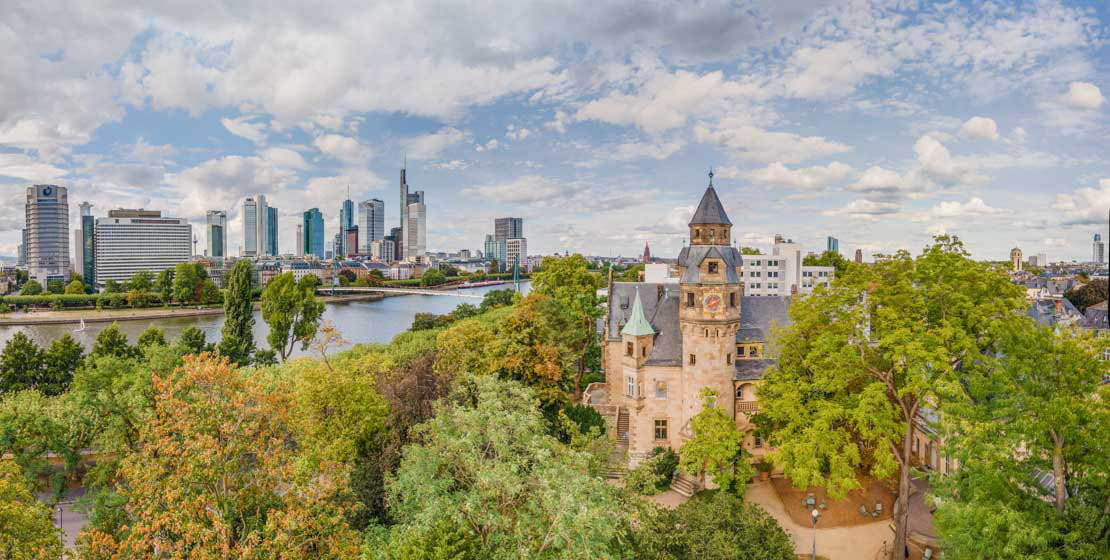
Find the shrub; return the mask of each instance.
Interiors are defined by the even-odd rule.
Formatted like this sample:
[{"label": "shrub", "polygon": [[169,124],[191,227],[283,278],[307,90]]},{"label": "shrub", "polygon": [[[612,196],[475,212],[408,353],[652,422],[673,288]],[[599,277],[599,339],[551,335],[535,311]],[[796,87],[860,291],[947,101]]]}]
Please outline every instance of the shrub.
[{"label": "shrub", "polygon": [[679,461],[677,454],[672,449],[657,447],[652,453],[651,457],[629,472],[625,480],[627,488],[639,494],[647,496],[655,495],[665,490],[670,484]]}]

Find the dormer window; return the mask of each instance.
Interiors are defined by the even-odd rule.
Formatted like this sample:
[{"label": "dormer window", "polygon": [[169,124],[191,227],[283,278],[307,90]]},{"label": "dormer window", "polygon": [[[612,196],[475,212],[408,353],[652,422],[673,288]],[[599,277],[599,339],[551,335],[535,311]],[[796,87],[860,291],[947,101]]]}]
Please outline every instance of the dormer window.
[{"label": "dormer window", "polygon": [[716,274],[718,271],[718,264],[716,261],[712,261],[707,264],[708,269],[708,273],[712,274]]}]

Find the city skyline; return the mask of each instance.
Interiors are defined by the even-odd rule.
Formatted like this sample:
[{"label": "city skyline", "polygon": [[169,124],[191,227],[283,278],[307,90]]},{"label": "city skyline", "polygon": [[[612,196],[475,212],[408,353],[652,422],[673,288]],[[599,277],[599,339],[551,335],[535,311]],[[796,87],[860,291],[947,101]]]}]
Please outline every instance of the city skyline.
[{"label": "city skyline", "polygon": [[[478,6],[437,11],[414,8],[386,14],[371,6],[339,19],[311,20],[287,5],[266,5],[282,24],[267,34],[244,11],[150,12],[142,8],[84,6],[104,17],[60,16],[36,5],[20,6],[15,16],[29,28],[56,30],[6,45],[16,61],[5,77],[15,93],[0,101],[0,186],[16,189],[44,182],[69,187],[71,198],[103,207],[157,208],[189,220],[202,237],[207,210],[228,211],[229,253],[236,253],[244,197],[263,194],[279,209],[278,253],[294,253],[295,226],[305,208],[321,207],[330,226],[350,184],[352,200],[381,199],[389,226],[401,223],[394,177],[406,155],[412,188],[427,191],[428,250],[478,249],[493,217],[515,215],[530,221],[530,251],[636,256],[647,241],[662,255],[682,247],[682,227],[706,169],[716,168],[719,194],[736,212],[738,244],[769,248],[776,232],[817,251],[834,235],[846,254],[920,250],[936,232],[958,233],[976,258],[1003,260],[1012,245],[1057,260],[1087,260],[1093,233],[1106,231],[1110,194],[1110,169],[1099,141],[1106,133],[1107,5],[1093,2],[1018,2],[992,8],[968,2],[914,9],[807,2],[755,2],[746,10],[713,1],[684,9],[643,3],[605,9]],[[20,236],[18,201],[0,201],[0,255],[15,255]],[[467,23],[460,35],[433,34],[427,18]],[[77,204],[70,204],[70,224],[78,223]],[[325,69],[317,60],[344,60]]]}]

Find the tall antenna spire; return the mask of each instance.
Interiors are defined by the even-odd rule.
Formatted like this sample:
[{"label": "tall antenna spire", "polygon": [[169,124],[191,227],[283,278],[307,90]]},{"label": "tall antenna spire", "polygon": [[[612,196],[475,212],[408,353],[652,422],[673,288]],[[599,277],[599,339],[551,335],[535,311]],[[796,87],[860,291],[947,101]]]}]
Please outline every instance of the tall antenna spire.
[{"label": "tall antenna spire", "polygon": [[714,174],[712,169],[711,167],[708,174],[709,180],[709,187],[713,187],[713,178]]}]

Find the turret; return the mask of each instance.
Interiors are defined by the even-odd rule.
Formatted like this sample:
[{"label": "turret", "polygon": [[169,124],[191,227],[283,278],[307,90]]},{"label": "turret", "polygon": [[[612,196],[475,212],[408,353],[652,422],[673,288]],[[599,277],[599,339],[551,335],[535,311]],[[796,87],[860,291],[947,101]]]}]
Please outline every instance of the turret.
[{"label": "turret", "polygon": [[656,332],[644,314],[639,291],[637,287],[630,318],[621,330],[622,340],[624,347],[623,358],[631,367],[640,368],[647,359],[651,356],[654,337]]}]

